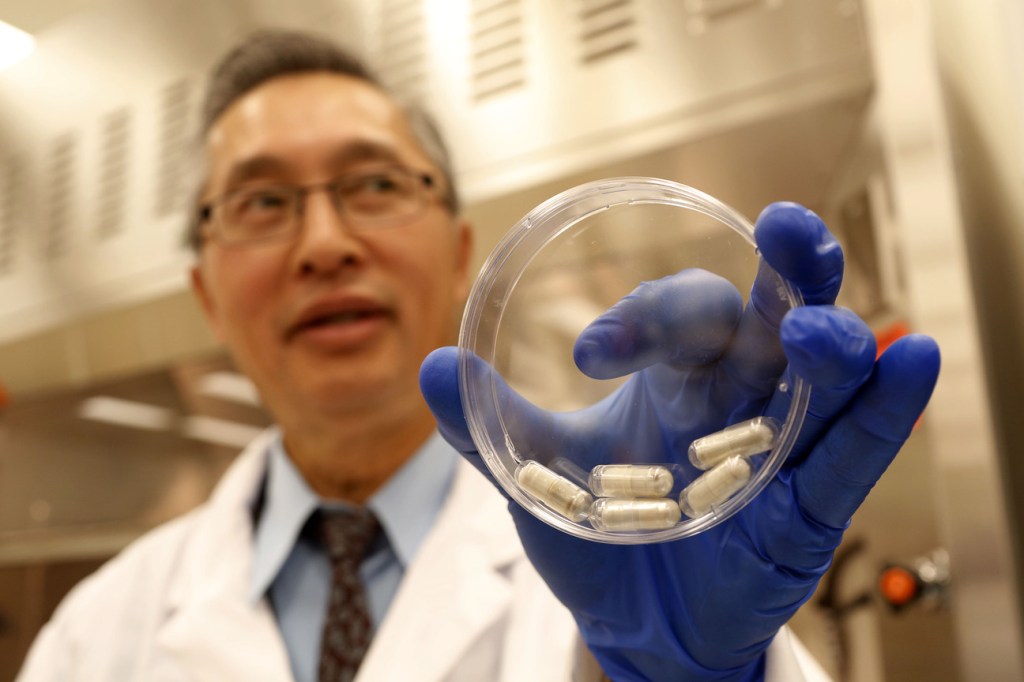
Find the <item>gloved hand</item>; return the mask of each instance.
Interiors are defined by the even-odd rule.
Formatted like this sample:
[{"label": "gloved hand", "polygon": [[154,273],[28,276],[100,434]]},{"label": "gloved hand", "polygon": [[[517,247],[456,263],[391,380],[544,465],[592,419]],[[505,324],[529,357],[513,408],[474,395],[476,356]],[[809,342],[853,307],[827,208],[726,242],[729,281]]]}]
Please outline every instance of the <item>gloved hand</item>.
[{"label": "gloved hand", "polygon": [[[582,540],[548,526],[513,502],[509,507],[529,558],[555,594],[571,611],[588,646],[613,680],[751,680],[763,677],[764,653],[776,632],[813,592],[853,514],[898,451],[929,398],[938,374],[939,352],[932,339],[918,335],[901,338],[876,362],[873,335],[853,313],[832,306],[842,280],[843,258],[839,245],[816,215],[794,204],[773,204],[758,218],[755,235],[762,256],[801,292],[807,306],[789,311],[776,293],[776,278],[768,271],[759,272],[745,310],[732,286],[700,270],[642,285],[587,328],[576,341],[575,358],[581,370],[597,379],[636,373],[612,396],[580,412],[557,415],[542,411],[506,390],[502,400],[517,442],[531,456],[554,444],[585,466],[587,453],[604,462],[613,454],[642,449],[648,462],[655,447],[664,461],[684,461],[691,439],[759,413],[784,418],[791,393],[775,390],[790,372],[812,385],[809,408],[797,442],[780,472],[748,506],[726,521],[698,535],[673,542],[642,545],[611,545]],[[487,475],[465,423],[459,392],[456,349],[445,347],[428,356],[421,370],[421,387],[446,439]]]}]

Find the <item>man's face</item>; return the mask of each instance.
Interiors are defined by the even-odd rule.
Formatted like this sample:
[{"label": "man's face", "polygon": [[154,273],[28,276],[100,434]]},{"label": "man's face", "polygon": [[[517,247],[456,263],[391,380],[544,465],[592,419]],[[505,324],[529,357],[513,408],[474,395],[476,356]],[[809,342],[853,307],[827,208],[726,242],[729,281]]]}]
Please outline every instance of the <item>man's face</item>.
[{"label": "man's face", "polygon": [[[455,221],[433,192],[420,213],[399,225],[354,230],[336,210],[327,192],[315,191],[307,196],[299,230],[291,237],[240,246],[208,240],[193,274],[194,286],[217,336],[228,345],[240,367],[257,385],[266,404],[279,420],[300,419],[306,414],[340,415],[362,409],[419,410],[418,367],[428,351],[450,342],[453,315],[466,294],[470,235],[467,225]],[[323,183],[368,169],[397,165],[431,173],[441,183],[441,174],[417,144],[403,113],[388,96],[366,82],[335,74],[313,73],[271,79],[239,99],[213,124],[206,141],[209,172],[203,196],[205,201],[240,188],[268,185],[305,185]]]}]

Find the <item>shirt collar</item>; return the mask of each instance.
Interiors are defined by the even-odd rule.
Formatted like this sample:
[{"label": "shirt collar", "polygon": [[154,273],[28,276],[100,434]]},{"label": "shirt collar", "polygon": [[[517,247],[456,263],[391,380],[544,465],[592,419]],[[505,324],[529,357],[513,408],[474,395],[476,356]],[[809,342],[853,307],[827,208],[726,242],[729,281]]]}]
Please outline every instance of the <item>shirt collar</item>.
[{"label": "shirt collar", "polygon": [[435,432],[414,455],[401,467],[369,501],[369,505],[381,524],[392,547],[404,568],[408,567],[439,514],[450,489],[459,455]]},{"label": "shirt collar", "polygon": [[268,468],[262,498],[262,505],[255,530],[253,562],[248,596],[251,603],[255,603],[261,599],[280,570],[295,544],[306,521],[320,503],[318,498],[286,455],[280,433],[269,444]]},{"label": "shirt collar", "polygon": [[[402,466],[368,502],[403,569],[407,568],[440,513],[454,477],[458,454],[435,432],[413,456]],[[252,604],[261,599],[273,582],[291,553],[307,519],[319,507],[338,509],[347,507],[345,503],[332,500],[322,500],[309,486],[285,451],[282,439],[279,435],[270,442],[267,476],[264,485],[263,505],[255,529],[253,563],[248,596]]]}]

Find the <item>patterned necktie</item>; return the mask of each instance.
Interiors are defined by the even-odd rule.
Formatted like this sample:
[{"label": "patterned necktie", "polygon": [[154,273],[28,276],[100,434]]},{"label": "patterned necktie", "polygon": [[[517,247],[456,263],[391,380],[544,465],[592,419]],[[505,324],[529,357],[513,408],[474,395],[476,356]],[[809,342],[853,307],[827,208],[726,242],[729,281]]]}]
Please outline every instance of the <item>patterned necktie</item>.
[{"label": "patterned necktie", "polygon": [[322,635],[319,674],[319,682],[349,682],[354,678],[371,640],[372,624],[365,593],[358,572],[360,562],[379,530],[378,521],[368,509],[361,509],[354,513],[319,514],[322,541],[332,563],[332,586]]}]

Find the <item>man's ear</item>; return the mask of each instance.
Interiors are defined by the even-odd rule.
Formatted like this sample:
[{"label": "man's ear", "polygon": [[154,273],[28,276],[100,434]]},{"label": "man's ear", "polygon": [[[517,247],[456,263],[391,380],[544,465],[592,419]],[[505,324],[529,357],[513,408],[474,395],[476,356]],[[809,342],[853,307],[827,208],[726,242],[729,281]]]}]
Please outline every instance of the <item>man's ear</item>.
[{"label": "man's ear", "polygon": [[474,230],[470,222],[460,218],[455,224],[456,234],[456,255],[457,299],[463,301],[467,300],[472,283],[470,267],[472,260],[474,237]]},{"label": "man's ear", "polygon": [[216,304],[207,286],[200,264],[195,264],[190,271],[190,280],[193,293],[198,301],[211,330],[219,341],[224,342]]}]

